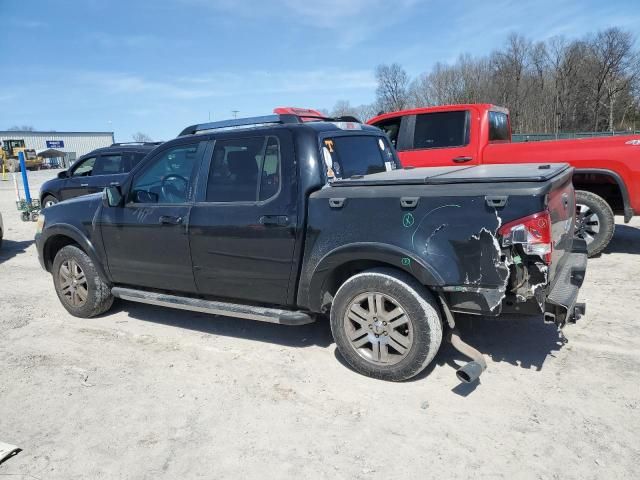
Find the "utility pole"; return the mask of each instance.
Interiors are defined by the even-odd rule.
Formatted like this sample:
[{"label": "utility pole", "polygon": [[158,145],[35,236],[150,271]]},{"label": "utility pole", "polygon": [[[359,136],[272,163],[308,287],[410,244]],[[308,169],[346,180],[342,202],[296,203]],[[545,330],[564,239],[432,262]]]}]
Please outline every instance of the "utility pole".
[{"label": "utility pole", "polygon": [[239,110],[232,110],[233,117],[234,119],[238,117],[237,116],[239,112]]}]

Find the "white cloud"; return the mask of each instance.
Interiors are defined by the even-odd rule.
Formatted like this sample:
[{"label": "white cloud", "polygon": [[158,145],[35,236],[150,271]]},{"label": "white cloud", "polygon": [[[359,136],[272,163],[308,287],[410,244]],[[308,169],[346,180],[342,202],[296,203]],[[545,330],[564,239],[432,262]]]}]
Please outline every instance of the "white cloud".
[{"label": "white cloud", "polygon": [[88,39],[102,47],[107,48],[142,48],[152,46],[158,43],[157,37],[151,35],[145,34],[124,35],[120,34],[116,35],[104,32],[95,31],[88,34]]},{"label": "white cloud", "polygon": [[182,77],[149,80],[143,76],[123,73],[93,72],[78,74],[77,78],[83,87],[95,87],[104,92],[117,95],[126,94],[144,95],[157,98],[190,99],[221,97],[229,97],[251,94],[271,94],[287,92],[311,92],[344,91],[375,88],[375,80],[370,70],[318,70],[307,71],[284,71],[274,72],[258,70],[239,73],[229,72],[218,72]]},{"label": "white cloud", "polygon": [[275,19],[288,21],[291,27],[299,26],[327,31],[327,42],[341,49],[346,49],[371,39],[381,28],[396,24],[413,15],[413,7],[426,0],[394,0],[393,8],[389,8],[389,0],[273,0],[269,1],[251,0],[244,1],[232,0],[176,0],[181,3],[185,3],[208,9],[214,13],[213,19],[216,23],[231,21],[244,18],[259,19],[265,22]]}]

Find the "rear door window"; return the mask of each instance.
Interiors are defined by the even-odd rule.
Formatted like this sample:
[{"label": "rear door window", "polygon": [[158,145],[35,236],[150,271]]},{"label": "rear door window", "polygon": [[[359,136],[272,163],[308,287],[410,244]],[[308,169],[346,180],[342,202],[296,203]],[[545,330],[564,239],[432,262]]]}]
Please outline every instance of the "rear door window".
[{"label": "rear door window", "polygon": [[511,137],[508,119],[508,115],[502,112],[490,111],[489,114],[489,141],[510,141]]},{"label": "rear door window", "polygon": [[252,137],[218,140],[215,144],[207,185],[206,202],[249,202],[264,201],[276,196],[280,188],[281,168],[279,140],[273,136]]},{"label": "rear door window", "polygon": [[354,176],[378,173],[395,169],[399,167],[399,163],[396,158],[394,153],[386,138],[379,136],[372,136],[355,135],[351,136],[337,136],[323,139],[323,157],[325,164],[327,176],[329,180],[337,178],[349,178]]},{"label": "rear door window", "polygon": [[121,154],[114,154],[108,155],[102,154],[97,160],[92,174],[93,176],[100,175],[113,175],[123,173],[125,172],[123,158]]},{"label": "rear door window", "polygon": [[439,112],[422,114],[416,115],[413,145],[413,149],[427,149],[436,148],[459,147],[469,144],[469,111],[453,111],[451,112]]}]

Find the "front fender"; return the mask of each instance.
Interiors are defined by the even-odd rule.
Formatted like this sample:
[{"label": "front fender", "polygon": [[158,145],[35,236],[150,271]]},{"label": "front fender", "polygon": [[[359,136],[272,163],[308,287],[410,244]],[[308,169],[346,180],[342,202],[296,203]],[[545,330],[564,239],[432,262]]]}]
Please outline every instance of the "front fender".
[{"label": "front fender", "polygon": [[45,229],[36,240],[39,254],[47,271],[51,270],[52,263],[53,259],[50,254],[50,249],[53,242],[56,237],[61,236],[67,237],[74,241],[91,259],[102,278],[110,282],[110,280],[94,245],[77,227],[67,224],[54,224]]},{"label": "front fender", "polygon": [[363,261],[370,261],[388,265],[405,271],[414,277],[424,285],[435,286],[443,285],[444,281],[437,271],[414,253],[393,245],[373,242],[360,242],[341,246],[327,253],[318,263],[309,278],[301,279],[298,295],[298,304],[306,306],[313,311],[319,311],[322,305],[322,294],[326,289],[326,285],[333,273],[340,267],[352,262]]}]

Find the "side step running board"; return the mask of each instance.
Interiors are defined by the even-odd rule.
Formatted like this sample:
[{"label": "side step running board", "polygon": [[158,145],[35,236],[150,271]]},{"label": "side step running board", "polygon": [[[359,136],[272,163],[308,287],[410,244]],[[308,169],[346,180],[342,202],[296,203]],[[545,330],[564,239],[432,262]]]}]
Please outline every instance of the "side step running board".
[{"label": "side step running board", "polygon": [[125,300],[185,310],[225,316],[241,318],[285,325],[302,325],[312,323],[316,320],[305,312],[236,304],[185,297],[119,287],[113,287],[111,292],[114,296]]}]

